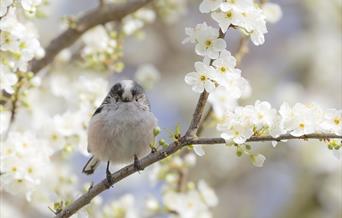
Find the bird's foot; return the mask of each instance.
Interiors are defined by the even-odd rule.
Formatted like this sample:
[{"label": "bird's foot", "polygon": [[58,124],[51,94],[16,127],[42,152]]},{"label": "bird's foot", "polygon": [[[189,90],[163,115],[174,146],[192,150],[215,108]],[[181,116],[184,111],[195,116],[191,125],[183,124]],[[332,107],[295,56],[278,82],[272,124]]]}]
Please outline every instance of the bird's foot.
[{"label": "bird's foot", "polygon": [[94,185],[94,182],[92,181],[88,189],[88,192],[90,192]]},{"label": "bird's foot", "polygon": [[106,186],[108,189],[112,187],[114,186],[112,185],[113,183],[114,182],[111,174],[112,174],[109,169],[109,165],[110,163],[108,160],[107,164],[106,173],[106,178],[107,182]]},{"label": "bird's foot", "polygon": [[153,146],[151,146],[151,153],[153,153],[157,152],[157,148]]},{"label": "bird's foot", "polygon": [[145,169],[141,166],[141,165],[140,161],[137,156],[138,155],[134,155],[134,167],[137,171],[141,171]]}]

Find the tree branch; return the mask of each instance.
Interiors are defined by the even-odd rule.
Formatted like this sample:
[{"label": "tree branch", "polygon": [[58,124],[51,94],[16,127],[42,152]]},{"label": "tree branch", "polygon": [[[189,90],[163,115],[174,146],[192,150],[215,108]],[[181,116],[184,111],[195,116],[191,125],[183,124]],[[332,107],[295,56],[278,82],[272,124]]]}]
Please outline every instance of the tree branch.
[{"label": "tree branch", "polygon": [[100,24],[104,24],[111,21],[117,21],[145,6],[145,5],[154,0],[132,0],[122,4],[114,3],[106,4],[105,7],[98,7],[94,9],[87,12],[76,20],[76,27],[67,29],[51,41],[49,45],[45,49],[46,55],[41,59],[32,61],[30,70],[35,74],[52,62],[58,53],[62,50],[70,46],[83,34],[88,30]]},{"label": "tree branch", "polygon": [[248,46],[248,42],[249,42],[247,37],[245,36],[241,36],[239,44],[239,46],[235,55],[236,61],[236,66],[239,66],[240,65],[242,60],[246,54],[247,54],[249,50]]},{"label": "tree branch", "polygon": [[[81,196],[77,199],[55,216],[55,218],[66,218],[72,215],[84,206],[88,204],[95,197],[101,193],[106,190],[112,185],[129,176],[137,171],[133,164],[131,164],[122,168],[116,172],[112,174],[112,178],[113,182],[109,185],[107,179],[103,180]],[[149,154],[140,160],[141,167],[145,168],[158,161],[164,159],[177,151],[181,149],[185,146],[192,144],[221,144],[225,143],[225,140],[221,138],[187,138],[183,136],[180,140],[172,143],[167,147],[153,153]],[[330,138],[337,138],[342,139],[342,136],[338,136],[333,134],[311,134],[297,137],[287,134],[275,138],[268,136],[253,137],[248,140],[248,142],[273,141],[278,141],[290,139],[317,139],[326,140]]]},{"label": "tree branch", "polygon": [[192,137],[196,136],[197,131],[199,128],[199,126],[203,112],[205,106],[209,95],[209,93],[205,91],[204,90],[201,94],[199,99],[192,119],[189,127],[185,135],[187,137]]},{"label": "tree branch", "polygon": [[[342,139],[342,136],[340,136],[333,134],[310,134],[296,137],[289,134],[285,134],[278,137],[266,136],[253,136],[246,141],[249,142],[255,142],[274,141],[278,141],[296,139],[304,139],[302,140],[313,139],[325,140],[332,139]],[[200,138],[196,139],[189,140],[186,142],[193,144],[224,144],[226,143],[224,139],[222,138]]]}]

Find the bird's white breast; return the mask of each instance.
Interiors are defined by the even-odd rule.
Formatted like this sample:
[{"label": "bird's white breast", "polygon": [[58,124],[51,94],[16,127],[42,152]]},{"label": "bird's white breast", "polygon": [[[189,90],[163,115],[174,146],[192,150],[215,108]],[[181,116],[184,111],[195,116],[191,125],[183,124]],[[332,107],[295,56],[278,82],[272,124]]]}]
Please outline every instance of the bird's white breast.
[{"label": "bird's white breast", "polygon": [[153,130],[156,126],[156,119],[150,111],[142,110],[136,102],[130,102],[128,103],[121,103],[116,109],[104,108],[105,109],[91,118],[88,130],[88,150],[97,158],[104,161],[108,161],[109,160],[114,163],[126,163],[132,161],[135,154],[139,157],[148,153],[149,149],[149,144],[153,142]]}]

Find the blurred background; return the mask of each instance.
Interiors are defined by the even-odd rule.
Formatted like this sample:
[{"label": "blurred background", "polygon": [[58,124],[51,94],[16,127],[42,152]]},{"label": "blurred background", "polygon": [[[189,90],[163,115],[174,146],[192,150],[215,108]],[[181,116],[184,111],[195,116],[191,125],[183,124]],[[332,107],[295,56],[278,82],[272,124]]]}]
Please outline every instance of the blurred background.
[{"label": "blurred background", "polygon": [[[236,157],[234,149],[221,145],[204,147],[206,155],[197,158],[197,164],[190,169],[188,179],[194,182],[204,178],[216,192],[219,200],[218,206],[212,209],[215,218],[342,218],[342,160],[335,157],[325,144],[315,140],[308,141],[291,141],[280,143],[274,149],[269,142],[253,143],[253,148],[267,157],[263,168],[255,168],[246,157]],[[243,59],[239,68],[252,87],[251,97],[241,100],[240,105],[253,104],[256,99],[270,101],[277,109],[283,101],[293,104],[297,102],[308,103],[316,102],[324,108],[342,108],[342,0],[325,1],[321,0],[274,0],[282,9],[282,18],[277,24],[268,24],[265,44],[258,47],[249,42],[249,52]],[[183,131],[187,128],[198,97],[184,81],[184,74],[193,71],[193,63],[201,58],[194,54],[193,45],[181,43],[185,37],[184,27],[194,27],[198,23],[206,22],[215,25],[210,16],[200,14],[198,10],[199,1],[187,1],[185,10],[176,21],[166,23],[159,19],[145,27],[143,36],[137,37],[128,37],[124,45],[124,58],[125,68],[121,74],[106,74],[105,78],[113,83],[124,78],[134,79],[134,74],[142,64],[152,64],[160,73],[160,81],[148,92],[153,112],[157,115],[162,132],[160,137],[164,138],[179,125]],[[55,36],[62,16],[73,15],[95,7],[98,2],[93,0],[71,0],[52,1],[48,9],[48,17],[36,22],[41,41],[45,46]],[[153,166],[120,182],[102,195],[104,204],[129,192],[135,197],[136,207],[142,207],[144,200],[150,196],[160,199],[160,191],[162,183],[152,184],[148,178]],[[100,181],[104,177],[105,165],[91,177],[80,174],[87,157],[76,151],[70,160],[70,164],[80,187],[85,183]],[[240,33],[229,29],[226,39],[228,48],[233,54],[238,49]],[[219,136],[214,127],[209,127],[204,131],[203,136]],[[56,71],[80,71],[77,67],[60,68],[57,63]],[[113,165],[112,170],[119,168]]]}]

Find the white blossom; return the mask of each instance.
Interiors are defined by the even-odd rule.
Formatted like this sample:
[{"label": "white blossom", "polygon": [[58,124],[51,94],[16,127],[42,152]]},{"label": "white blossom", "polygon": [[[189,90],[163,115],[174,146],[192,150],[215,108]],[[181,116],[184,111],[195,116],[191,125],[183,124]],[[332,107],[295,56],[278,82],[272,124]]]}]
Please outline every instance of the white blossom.
[{"label": "white blossom", "polygon": [[0,171],[4,174],[1,177],[1,187],[10,193],[14,194],[23,195],[25,196],[27,200],[30,200],[33,192],[37,190],[42,181],[46,178],[48,173],[51,172],[49,156],[52,154],[52,150],[47,147],[44,140],[37,139],[31,132],[18,133],[20,132],[11,131],[6,141],[2,142],[3,146],[1,146],[1,167]]},{"label": "white blossom", "polygon": [[226,12],[232,9],[236,9],[245,10],[250,8],[254,4],[253,0],[227,0],[222,3],[220,8],[221,8],[222,11]]},{"label": "white blossom", "polygon": [[4,136],[3,135],[7,130],[10,122],[10,118],[11,114],[9,111],[4,110],[0,110],[0,138]]},{"label": "white blossom", "polygon": [[238,144],[242,144],[246,142],[248,138],[249,138],[253,135],[253,131],[251,127],[250,126],[243,123],[237,123],[233,125],[228,129],[218,128],[218,130],[224,130],[224,133],[221,134],[221,137],[226,140],[227,143],[231,141],[231,140]]},{"label": "white blossom", "polygon": [[235,73],[240,75],[241,71],[240,70],[235,68],[236,64],[236,59],[232,56],[230,52],[226,50],[224,50],[220,53],[219,57],[215,60],[214,60],[212,65],[216,68],[217,72],[219,72],[220,75],[224,75],[232,73]]},{"label": "white blossom", "polygon": [[139,67],[135,74],[135,80],[146,89],[151,89],[160,79],[160,73],[153,65],[147,64]]},{"label": "white blossom", "polygon": [[332,133],[342,136],[342,110],[330,109],[329,109],[324,112],[324,114],[323,121],[320,126],[323,132]]},{"label": "white blossom", "polygon": [[201,195],[205,202],[209,207],[213,207],[217,206],[219,201],[214,191],[204,180],[200,180],[198,183],[198,188]]},{"label": "white blossom", "polygon": [[195,153],[196,154],[201,157],[202,156],[206,155],[205,154],[205,151],[203,149],[201,145],[193,145],[193,149]]},{"label": "white blossom", "polygon": [[215,89],[215,83],[213,82],[215,71],[215,69],[211,66],[209,66],[201,62],[196,62],[194,66],[195,66],[195,68],[196,72],[191,72],[185,75],[185,82],[190,85],[191,85],[194,92],[201,93],[205,90],[210,93],[211,92]]},{"label": "white blossom", "polygon": [[282,12],[280,6],[277,4],[269,2],[266,3],[261,5],[262,9],[267,21],[272,23],[276,23],[277,22],[281,19],[282,15]]},{"label": "white blossom", "polygon": [[211,16],[219,25],[222,31],[225,33],[230,25],[234,25],[238,26],[242,25],[243,19],[242,15],[241,14],[242,12],[238,9],[234,9],[236,8],[225,11],[227,12],[221,11],[213,12]]},{"label": "white blossom", "polygon": [[134,33],[143,27],[144,27],[145,23],[150,23],[154,21],[156,16],[154,11],[150,9],[144,8],[140,9],[138,11],[131,15],[127,16],[123,19],[123,32],[124,30],[125,34],[130,35]]},{"label": "white blossom", "polygon": [[14,93],[14,91],[13,87],[17,82],[18,80],[16,74],[3,70],[4,69],[7,67],[3,65],[4,66],[0,66],[0,91],[4,90],[8,93],[10,94]]},{"label": "white blossom", "polygon": [[166,193],[163,197],[163,201],[166,207],[171,210],[176,211],[179,215],[179,217],[186,218],[208,218],[212,217],[210,213],[206,204],[201,200],[201,196],[200,195],[196,190],[192,190],[185,193],[178,193],[170,191],[166,192]]},{"label": "white blossom", "polygon": [[85,46],[82,50],[81,52],[83,56],[93,54],[99,52],[104,52],[106,51],[111,52],[117,44],[117,42],[109,37],[107,32],[103,26],[99,25],[88,31],[83,35],[82,36],[82,40],[85,44]]},{"label": "white blossom", "polygon": [[240,28],[243,33],[249,35],[252,41],[256,45],[260,45],[264,43],[264,34],[267,33],[266,24],[266,17],[263,11],[251,0],[236,0],[232,1],[226,1],[220,4],[220,10],[216,10],[211,13],[212,18],[217,22],[224,34],[231,25]]},{"label": "white blossom", "polygon": [[1,0],[0,9],[0,17],[3,17],[7,12],[11,4],[13,4],[13,0]]},{"label": "white blossom", "polygon": [[250,158],[254,166],[258,167],[262,167],[266,158],[264,155],[260,154],[256,155],[251,155]]},{"label": "white blossom", "polygon": [[230,95],[232,94],[223,86],[218,86],[209,96],[208,101],[212,106],[215,114],[218,118],[222,118],[224,114],[227,110],[231,110],[237,106],[237,99]]},{"label": "white blossom", "polygon": [[25,10],[31,13],[35,13],[36,11],[37,6],[39,6],[42,2],[42,0],[20,0],[21,4],[24,9]]},{"label": "white blossom", "polygon": [[182,0],[158,0],[157,2],[156,0],[156,5],[159,12],[159,16],[161,16],[165,22],[170,23],[174,23],[180,20],[186,12],[187,10],[187,3],[189,2]]},{"label": "white blossom", "polygon": [[132,218],[136,218],[140,217],[137,212],[136,210],[134,196],[130,194],[126,194],[119,198],[118,200],[114,201],[108,205],[105,206],[103,210],[103,217],[119,217]]},{"label": "white blossom", "polygon": [[287,104],[282,105],[281,110],[280,108],[280,113],[282,116],[282,121],[283,129],[287,131],[290,131],[290,134],[294,136],[302,136],[302,135],[314,133],[316,131],[316,127],[317,125],[320,121],[319,119],[322,115],[320,110],[316,110],[315,106],[309,107],[308,106],[298,103],[292,108],[289,108]]},{"label": "white blossom", "polygon": [[200,12],[203,13],[208,13],[217,9],[220,7],[223,1],[221,0],[203,0],[199,7]]},{"label": "white blossom", "polygon": [[277,111],[271,107],[271,104],[267,102],[263,101],[263,102],[258,100],[255,102],[254,109],[255,109],[252,120],[253,124],[255,125],[257,129],[259,129],[265,126],[271,127],[277,115]]},{"label": "white blossom", "polygon": [[192,28],[186,28],[186,34],[189,36],[183,41],[184,43],[189,42],[196,43],[195,50],[198,55],[214,59],[218,58],[220,52],[224,50],[226,47],[226,43],[223,39],[219,38],[219,30],[210,26],[209,26],[205,23],[201,23],[203,24],[198,24],[194,29]]},{"label": "white blossom", "polygon": [[33,26],[28,23],[24,25],[24,24],[18,21],[15,8],[10,7],[7,14],[0,21],[0,29],[1,33],[0,42],[0,57],[1,55],[0,64],[5,66],[13,73],[17,71],[17,70],[25,72],[27,69],[28,62],[35,57],[42,57],[44,53],[43,49],[42,49],[38,40]]}]

